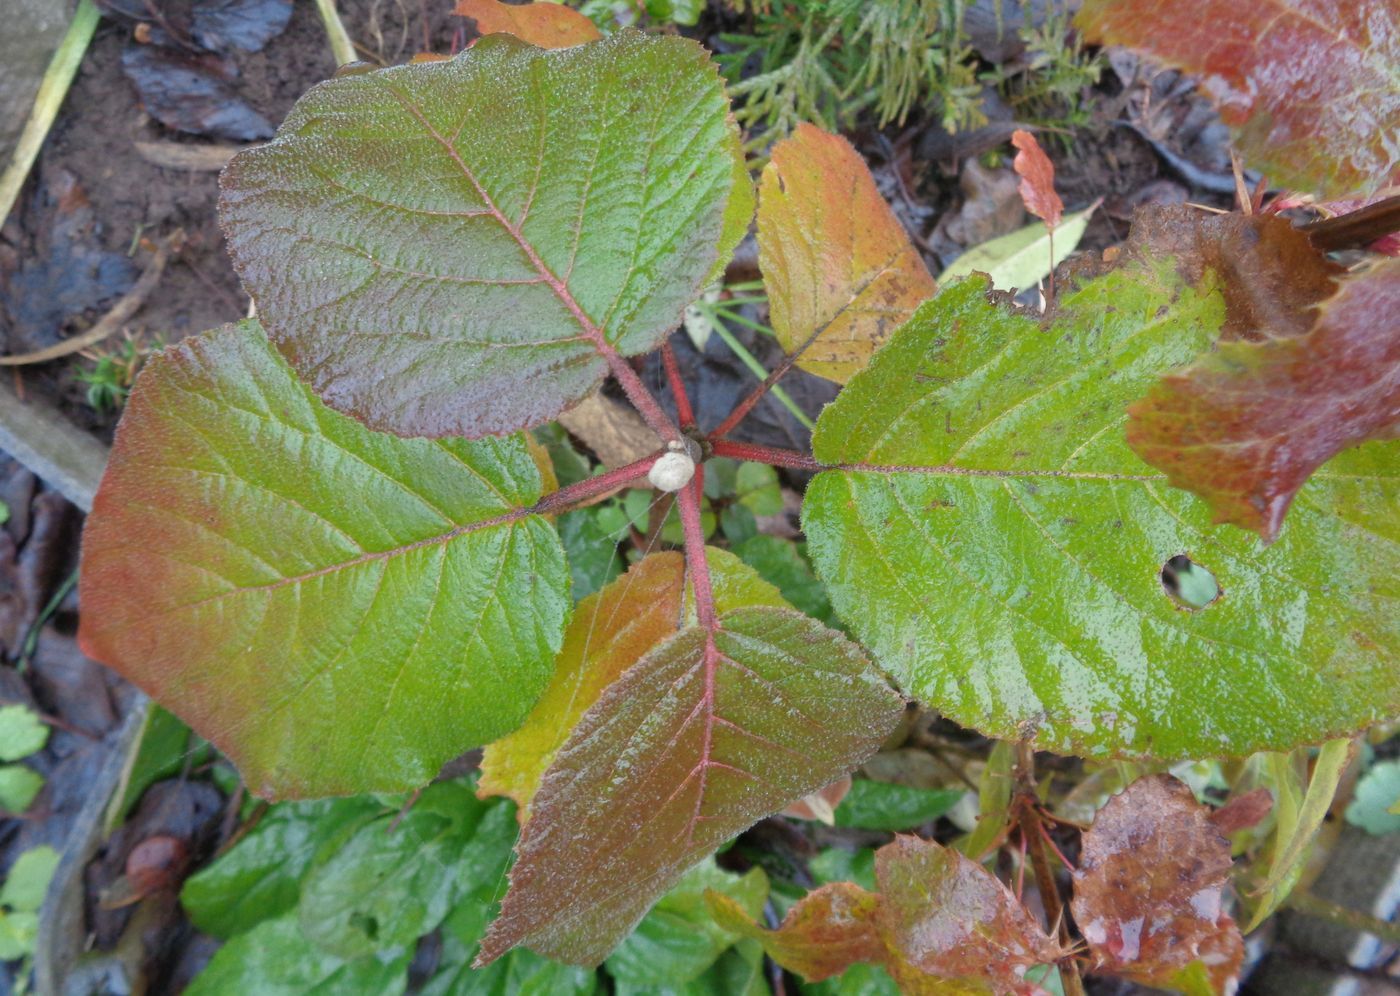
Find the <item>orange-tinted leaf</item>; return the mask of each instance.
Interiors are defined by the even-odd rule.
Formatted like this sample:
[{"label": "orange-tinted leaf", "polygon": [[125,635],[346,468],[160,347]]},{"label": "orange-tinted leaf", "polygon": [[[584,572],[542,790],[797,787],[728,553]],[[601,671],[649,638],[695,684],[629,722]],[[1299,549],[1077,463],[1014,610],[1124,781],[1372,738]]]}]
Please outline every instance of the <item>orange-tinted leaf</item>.
[{"label": "orange-tinted leaf", "polygon": [[1143,459],[1167,472],[1170,483],[1192,491],[1211,503],[1216,519],[1256,531],[1268,542],[1276,538],[1296,492],[1318,467],[1342,450],[1373,440],[1395,437],[1400,426],[1400,260],[1389,259],[1346,281],[1335,297],[1321,305],[1315,327],[1305,336],[1260,343],[1228,342],[1181,371],[1167,376],[1146,398],[1129,409],[1128,442]]},{"label": "orange-tinted leaf", "polygon": [[1084,835],[1081,863],[1076,875],[1072,911],[1099,969],[1151,986],[1169,986],[1197,960],[1202,963],[1216,993],[1229,992],[1238,976],[1244,953],[1242,937],[1233,919],[1221,910],[1223,891],[1231,868],[1230,845],[1187,786],[1168,775],[1157,775],[1139,779],[1105,805]]},{"label": "orange-tinted leaf", "polygon": [[1400,10],[1392,0],[1085,0],[1076,22],[1091,40],[1134,47],[1201,77],[1204,90],[1213,97],[1252,165],[1264,169],[1274,182],[1334,195],[1382,187],[1395,173],[1400,156],[1394,129],[1400,117],[1400,90],[1394,68],[1400,56]]},{"label": "orange-tinted leaf", "polygon": [[863,160],[844,138],[801,123],[791,137],[778,143],[762,176],[757,235],[761,266],[768,290],[772,326],[785,350],[800,353],[797,366],[842,384],[865,366],[874,350],[934,291],[935,283],[918,252],[880,194]]},{"label": "orange-tinted leaf", "polygon": [[474,20],[481,35],[509,33],[529,43],[545,49],[565,48],[599,39],[601,35],[594,23],[585,15],[561,3],[543,2],[508,4],[495,0],[458,0],[454,13]]},{"label": "orange-tinted leaf", "polygon": [[1273,807],[1273,796],[1267,788],[1257,788],[1249,792],[1230,800],[1223,806],[1210,814],[1210,818],[1221,834],[1228,835],[1256,826],[1267,816]]},{"label": "orange-tinted leaf", "polygon": [[1019,187],[1020,195],[1028,211],[1043,220],[1050,229],[1057,227],[1063,215],[1063,203],[1054,189],[1054,170],[1053,165],[1031,133],[1017,129],[1012,136],[1012,143],[1018,150],[1013,162],[1014,171],[1022,178]]},{"label": "orange-tinted leaf", "polygon": [[902,702],[854,644],[809,618],[787,608],[751,607],[722,614],[714,631],[695,625],[682,630],[623,673],[582,717],[542,780],[517,847],[518,858],[500,914],[483,941],[479,963],[487,963],[519,944],[563,962],[597,965],[645,912],[689,867],[747,826],[826,784],[874,753],[902,715]]},{"label": "orange-tinted leaf", "polygon": [[1033,992],[1035,987],[1024,979],[1025,971],[1036,964],[1054,961],[1062,955],[1058,945],[1044,933],[1026,908],[989,872],[957,851],[913,836],[897,836],[894,842],[876,852],[876,873],[881,900],[878,916],[882,935],[889,950],[890,970],[904,986],[915,973],[958,980],[989,980],[998,992]]},{"label": "orange-tinted leaf", "polygon": [[877,932],[875,918],[879,897],[850,882],[838,882],[826,885],[810,893],[792,907],[777,930],[766,930],[758,926],[735,900],[712,890],[706,892],[706,901],[717,923],[729,931],[759,940],[766,951],[779,965],[800,975],[809,982],[815,982],[840,973],[856,962],[881,963],[885,956],[885,948]]},{"label": "orange-tinted leaf", "polygon": [[[543,774],[577,722],[612,682],[662,641],[674,635],[682,624],[682,601],[686,587],[685,559],[677,551],[649,555],[604,589],[577,604],[550,684],[520,729],[485,748],[478,795],[505,795],[517,801],[519,822],[528,820],[531,801]],[[707,550],[716,606],[721,612],[747,605],[785,605],[776,589],[761,581],[732,554],[712,548]]]}]

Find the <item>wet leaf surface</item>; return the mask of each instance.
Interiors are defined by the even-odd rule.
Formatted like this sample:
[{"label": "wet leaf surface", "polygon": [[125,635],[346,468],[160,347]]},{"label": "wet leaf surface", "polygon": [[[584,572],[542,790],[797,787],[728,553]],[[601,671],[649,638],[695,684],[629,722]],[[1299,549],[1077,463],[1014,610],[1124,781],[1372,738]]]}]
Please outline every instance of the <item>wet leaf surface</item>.
[{"label": "wet leaf surface", "polygon": [[1400,87],[1392,70],[1400,54],[1400,17],[1392,0],[1263,0],[1245,5],[1227,0],[1162,0],[1150,4],[1127,0],[1085,0],[1075,22],[1091,41],[1132,47],[1201,77],[1203,89],[1214,99],[1252,167],[1265,170],[1273,182],[1332,195],[1374,190],[1392,181],[1400,155],[1393,140],[1395,120],[1400,119]]},{"label": "wet leaf surface", "polygon": [[735,609],[720,616],[716,630],[688,626],[622,674],[584,715],[545,775],[521,835],[510,890],[481,950],[484,964],[518,944],[569,964],[597,964],[685,870],[745,827],[825,785],[872,754],[902,714],[902,703],[854,646],[820,624],[789,609],[764,606]]},{"label": "wet leaf surface", "polygon": [[885,959],[885,948],[876,927],[875,914],[880,898],[851,882],[839,882],[823,886],[803,897],[789,912],[776,930],[766,930],[754,923],[754,914],[743,909],[735,900],[714,892],[707,893],[706,899],[714,919],[728,930],[759,940],[771,957],[783,967],[813,983],[840,973],[855,963],[879,963]]},{"label": "wet leaf surface", "polygon": [[187,133],[240,142],[269,138],[275,133],[272,124],[238,95],[234,83],[237,71],[232,63],[213,53],[192,53],[172,47],[131,44],[123,54],[122,63],[125,74],[136,88],[146,111],[168,128]]},{"label": "wet leaf surface", "polygon": [[[815,456],[830,466],[808,486],[803,513],[810,555],[840,617],[911,695],[984,733],[1064,753],[1182,757],[1236,755],[1339,735],[1389,715],[1400,705],[1400,677],[1390,663],[1400,643],[1394,599],[1400,596],[1400,546],[1375,540],[1395,534],[1400,487],[1396,444],[1376,443],[1344,452],[1308,481],[1295,504],[1293,528],[1266,550],[1247,532],[1212,525],[1210,509],[1132,454],[1123,436],[1124,410],[1165,372],[1190,361],[1214,342],[1228,314],[1227,299],[1209,285],[1184,286],[1170,258],[1109,273],[1064,294],[1048,328],[990,304],[976,279],[952,285],[919,310],[822,414],[814,438]],[[1201,610],[1185,610],[1162,585],[1162,567],[1184,551],[1214,576],[1224,594]]]},{"label": "wet leaf surface", "polygon": [[1151,986],[1171,987],[1194,961],[1203,964],[1215,993],[1229,993],[1236,986],[1244,954],[1243,940],[1233,919],[1222,910],[1223,893],[1231,868],[1230,844],[1186,785],[1167,775],[1143,777],[1107,802],[1083,836],[1080,865],[1074,876],[1073,914],[1099,969]]},{"label": "wet leaf surface", "polygon": [[571,606],[562,548],[551,524],[525,510],[540,494],[540,472],[521,437],[478,442],[406,440],[374,433],[325,407],[294,376],[253,322],[187,339],[150,360],[130,401],[85,533],[80,640],[87,653],[160,696],[169,708],[235,760],[252,791],[268,797],[408,789],[426,783],[451,759],[516,727],[547,684]]},{"label": "wet leaf surface", "polygon": [[528,43],[547,49],[568,47],[599,39],[601,34],[591,20],[583,14],[562,4],[547,2],[508,4],[495,0],[458,0],[454,13],[473,19],[480,34],[509,33]]},{"label": "wet leaf surface", "polygon": [[489,35],[453,60],[341,77],[314,89],[294,107],[273,143],[238,155],[222,175],[221,214],[236,265],[273,340],[327,404],[376,428],[407,436],[484,436],[542,424],[592,391],[609,368],[656,347],[740,239],[751,209],[751,196],[722,84],[704,49],[690,40],[624,31],[596,43],[545,52],[508,35]]},{"label": "wet leaf surface", "polygon": [[770,319],[779,341],[789,353],[800,351],[797,366],[842,384],[868,363],[871,355],[934,289],[934,281],[905,232],[878,191],[862,158],[844,138],[802,123],[791,137],[777,143],[762,177],[758,223],[760,261],[769,297]]},{"label": "wet leaf surface", "polygon": [[1129,410],[1127,441],[1144,460],[1166,471],[1171,484],[1194,491],[1210,504],[1217,520],[1257,532],[1267,543],[1277,539],[1301,486],[1319,467],[1343,450],[1371,441],[1394,438],[1400,431],[1400,260],[1389,259],[1347,279],[1335,296],[1319,305],[1314,328],[1304,335],[1266,342],[1226,342],[1187,368],[1172,373]]}]

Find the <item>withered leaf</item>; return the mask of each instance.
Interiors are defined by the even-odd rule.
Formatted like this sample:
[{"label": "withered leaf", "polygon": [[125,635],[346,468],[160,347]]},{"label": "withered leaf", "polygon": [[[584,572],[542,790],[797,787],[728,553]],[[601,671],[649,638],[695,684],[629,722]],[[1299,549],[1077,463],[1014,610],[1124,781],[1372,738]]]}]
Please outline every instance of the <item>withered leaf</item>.
[{"label": "withered leaf", "polygon": [[474,20],[480,34],[509,33],[533,45],[547,49],[564,48],[599,39],[602,35],[587,16],[561,3],[541,2],[509,4],[494,0],[458,0],[454,13]]},{"label": "withered leaf", "polygon": [[1048,228],[1052,230],[1058,226],[1063,214],[1063,203],[1054,188],[1054,167],[1033,135],[1026,131],[1018,129],[1012,134],[1012,143],[1018,150],[1013,162],[1013,168],[1021,178],[1019,192],[1027,210],[1043,220]]},{"label": "withered leaf", "polygon": [[1230,845],[1187,786],[1169,775],[1155,775],[1140,779],[1105,804],[1084,836],[1081,863],[1074,876],[1073,914],[1099,969],[1151,986],[1169,987],[1199,961],[1216,993],[1229,992],[1238,976],[1244,953],[1242,937],[1233,919],[1222,910],[1223,890],[1231,868]]},{"label": "withered leaf", "polygon": [[727,930],[759,940],[768,954],[781,966],[798,974],[808,981],[816,982],[840,973],[854,963],[881,963],[885,956],[885,948],[876,928],[875,916],[880,897],[850,882],[836,882],[824,886],[810,893],[793,906],[776,930],[766,930],[758,926],[735,900],[713,890],[707,890],[706,901],[717,922]]}]

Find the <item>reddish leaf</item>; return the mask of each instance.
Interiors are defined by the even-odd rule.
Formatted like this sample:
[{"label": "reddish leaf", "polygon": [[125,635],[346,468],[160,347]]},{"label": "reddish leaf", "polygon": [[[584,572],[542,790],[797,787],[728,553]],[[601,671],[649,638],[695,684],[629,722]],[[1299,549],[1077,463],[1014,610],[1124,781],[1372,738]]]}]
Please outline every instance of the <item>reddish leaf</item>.
[{"label": "reddish leaf", "polygon": [[1346,271],[1313,247],[1306,235],[1281,217],[1271,216],[1208,213],[1179,204],[1142,210],[1135,215],[1128,240],[1119,251],[1125,266],[1153,267],[1161,257],[1172,256],[1184,281],[1201,291],[1218,284],[1227,307],[1220,334],[1221,340],[1260,340],[1305,335],[1316,321],[1309,309],[1337,293],[1337,281]]},{"label": "reddish leaf", "polygon": [[1165,774],[1142,778],[1105,804],[1084,836],[1081,863],[1076,875],[1072,911],[1099,969],[1151,986],[1170,986],[1196,962],[1201,962],[1216,992],[1231,992],[1244,956],[1242,936],[1231,917],[1221,911],[1223,891],[1231,868],[1230,845],[1186,785]]},{"label": "reddish leaf", "polygon": [[913,836],[897,836],[894,842],[876,852],[876,870],[881,899],[878,920],[890,954],[889,969],[904,986],[916,974],[963,980],[989,979],[998,992],[1033,992],[1036,988],[1024,979],[1025,971],[1036,964],[1054,961],[1063,955],[1057,944],[1047,937],[1026,908],[989,872],[957,851]]},{"label": "reddish leaf", "polygon": [[881,196],[862,158],[844,138],[803,123],[791,137],[777,144],[762,177],[757,235],[762,270],[769,291],[771,319],[777,338],[788,352],[798,354],[797,366],[842,384],[867,364],[876,348],[935,290],[935,282],[905,232]]},{"label": "reddish leaf", "polygon": [[1267,788],[1258,788],[1232,799],[1219,809],[1210,814],[1210,818],[1221,834],[1228,835],[1255,826],[1265,818],[1273,807],[1273,796]]},{"label": "reddish leaf", "polygon": [[713,890],[706,891],[706,900],[712,914],[721,926],[732,932],[759,940],[765,950],[779,965],[800,975],[809,982],[817,982],[837,974],[856,963],[882,963],[887,952],[876,927],[877,896],[850,882],[837,882],[822,887],[810,893],[791,908],[779,927],[771,931],[760,928],[736,901]]},{"label": "reddish leaf", "polygon": [[723,614],[714,632],[692,625],[647,655],[607,689],[577,725],[542,780],[517,847],[518,857],[501,911],[482,944],[479,964],[489,962],[521,943],[556,960],[597,965],[648,909],[690,866],[748,825],[821,787],[873,754],[902,714],[902,702],[856,647],[838,634],[788,608],[755,607]]},{"label": "reddish leaf", "polygon": [[1135,47],[1202,78],[1202,87],[1213,97],[1253,165],[1266,169],[1275,182],[1335,195],[1381,187],[1395,174],[1400,151],[1395,141],[1395,124],[1400,118],[1400,89],[1394,67],[1400,59],[1400,12],[1393,0],[1102,0],[1086,0],[1075,22],[1091,41]]},{"label": "reddish leaf", "polygon": [[454,13],[474,20],[480,34],[509,33],[529,43],[545,49],[564,48],[599,39],[601,34],[591,20],[581,13],[560,3],[544,2],[508,4],[493,0],[458,0]]},{"label": "reddish leaf", "polygon": [[1012,143],[1018,150],[1013,162],[1014,169],[1021,178],[1019,189],[1020,195],[1028,211],[1044,220],[1048,228],[1052,230],[1059,225],[1063,212],[1063,203],[1054,189],[1054,167],[1031,133],[1017,129],[1012,136]]},{"label": "reddish leaf", "polygon": [[1166,377],[1146,398],[1129,409],[1128,442],[1143,459],[1167,472],[1171,484],[1193,491],[1211,504],[1217,519],[1256,531],[1268,542],[1276,538],[1296,492],[1316,469],[1340,451],[1368,441],[1395,437],[1400,426],[1400,260],[1388,259],[1344,283],[1335,297],[1321,305],[1315,328],[1305,336],[1263,343],[1228,342],[1185,369]]}]

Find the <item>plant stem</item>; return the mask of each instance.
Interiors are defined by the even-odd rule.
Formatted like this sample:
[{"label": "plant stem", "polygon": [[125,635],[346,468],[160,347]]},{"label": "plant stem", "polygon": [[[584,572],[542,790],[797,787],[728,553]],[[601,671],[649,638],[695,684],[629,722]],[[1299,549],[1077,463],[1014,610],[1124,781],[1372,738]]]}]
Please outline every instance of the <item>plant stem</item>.
[{"label": "plant stem", "polygon": [[552,514],[566,511],[573,507],[585,504],[591,500],[646,476],[663,451],[660,450],[642,459],[599,475],[583,479],[544,496],[528,510],[537,514]]},{"label": "plant stem", "polygon": [[646,387],[626,360],[610,346],[600,349],[614,376],[637,411],[652,430],[665,442],[680,441],[681,434],[654,396]]},{"label": "plant stem", "polygon": [[7,218],[55,119],[97,26],[100,16],[93,0],[80,0],[68,29],[53,56],[37,91],[33,107],[15,146],[11,161],[0,176],[0,225]]},{"label": "plant stem", "polygon": [[703,525],[701,515],[701,497],[703,493],[703,465],[699,465],[690,483],[676,495],[684,534],[686,562],[694,592],[698,623],[712,636],[717,626],[717,617],[706,556]]},{"label": "plant stem", "polygon": [[673,350],[668,339],[662,346],[663,364],[676,404],[681,431],[685,431],[694,427],[696,422],[692,406]]},{"label": "plant stem", "polygon": [[316,0],[317,8],[323,22],[331,49],[338,66],[358,61],[359,57],[339,15],[336,8],[335,0]]},{"label": "plant stem", "polygon": [[714,439],[711,444],[712,455],[754,461],[799,470],[819,471],[827,468],[812,457],[797,451],[724,439]]},{"label": "plant stem", "polygon": [[1293,892],[1286,901],[1285,905],[1303,914],[1332,922],[1356,931],[1369,934],[1389,945],[1400,945],[1400,923],[1387,922],[1366,913],[1336,904],[1301,889]]},{"label": "plant stem", "polygon": [[[1028,744],[1018,744],[1016,765],[1017,797],[1013,802],[1021,837],[1029,853],[1038,891],[1050,927],[1057,930],[1060,946],[1067,951],[1072,945],[1060,895],[1054,879],[1042,831],[1035,789],[1033,752]],[[1077,963],[1067,954],[1057,963],[1065,996],[1086,996]]]},{"label": "plant stem", "polygon": [[[727,328],[715,313],[711,313],[710,317],[713,328],[727,346],[734,352],[750,371],[762,380],[767,378],[768,372],[758,360]],[[798,421],[810,431],[815,427],[815,423],[781,387],[773,386],[771,390],[774,397],[787,408]]]}]

